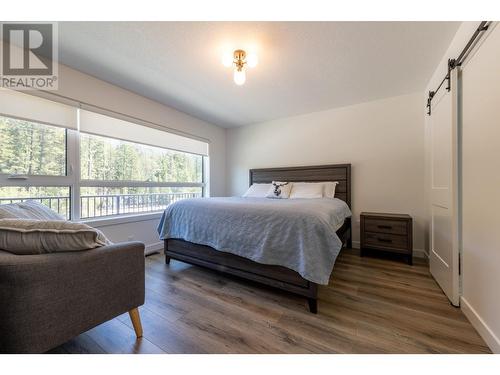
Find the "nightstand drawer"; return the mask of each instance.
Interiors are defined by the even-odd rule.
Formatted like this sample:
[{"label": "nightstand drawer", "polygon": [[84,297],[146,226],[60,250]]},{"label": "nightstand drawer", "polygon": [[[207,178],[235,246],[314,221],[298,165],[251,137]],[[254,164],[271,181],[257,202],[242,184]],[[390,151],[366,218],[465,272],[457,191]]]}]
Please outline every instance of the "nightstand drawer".
[{"label": "nightstand drawer", "polygon": [[412,264],[413,236],[412,219],[410,215],[403,214],[367,212],[362,212],[360,216],[360,241],[361,257],[368,252],[374,253],[379,252],[393,253],[405,256],[409,264]]},{"label": "nightstand drawer", "polygon": [[407,235],[407,222],[398,220],[391,220],[375,218],[365,218],[365,231],[369,232],[380,233],[385,233],[403,235]]},{"label": "nightstand drawer", "polygon": [[388,248],[401,251],[402,252],[406,252],[410,251],[408,244],[408,237],[403,235],[399,235],[383,233],[364,232],[364,245],[368,247],[372,246],[376,248]]}]

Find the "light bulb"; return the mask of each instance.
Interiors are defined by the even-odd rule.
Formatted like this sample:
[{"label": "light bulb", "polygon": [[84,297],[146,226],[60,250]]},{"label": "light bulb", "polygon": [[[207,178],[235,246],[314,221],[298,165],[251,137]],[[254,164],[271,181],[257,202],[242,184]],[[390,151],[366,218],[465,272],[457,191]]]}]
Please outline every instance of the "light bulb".
[{"label": "light bulb", "polygon": [[233,63],[233,55],[230,53],[224,53],[224,54],[222,58],[222,64],[226,67],[231,67]]},{"label": "light bulb", "polygon": [[251,53],[247,55],[246,62],[248,67],[253,68],[258,65],[258,58],[256,54],[252,53]]},{"label": "light bulb", "polygon": [[235,70],[234,73],[234,81],[236,85],[242,85],[245,83],[246,79],[246,75],[244,70],[242,69],[240,70]]}]

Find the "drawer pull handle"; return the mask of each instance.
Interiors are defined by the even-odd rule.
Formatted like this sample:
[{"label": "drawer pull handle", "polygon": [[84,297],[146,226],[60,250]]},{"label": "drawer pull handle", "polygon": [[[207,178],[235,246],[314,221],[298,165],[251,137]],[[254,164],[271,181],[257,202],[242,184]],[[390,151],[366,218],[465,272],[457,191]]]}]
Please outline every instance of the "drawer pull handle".
[{"label": "drawer pull handle", "polygon": [[378,225],[378,228],[383,229],[392,229],[392,226],[388,225]]},{"label": "drawer pull handle", "polygon": [[392,240],[390,239],[378,238],[378,240],[379,242],[392,243]]}]

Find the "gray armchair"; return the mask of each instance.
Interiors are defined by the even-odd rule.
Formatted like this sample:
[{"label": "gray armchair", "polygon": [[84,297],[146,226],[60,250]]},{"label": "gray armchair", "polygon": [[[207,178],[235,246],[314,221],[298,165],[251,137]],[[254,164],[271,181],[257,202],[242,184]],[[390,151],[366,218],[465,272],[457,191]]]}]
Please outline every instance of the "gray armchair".
[{"label": "gray armchair", "polygon": [[142,337],[141,324],[137,308],[144,303],[145,288],[144,245],[139,242],[126,242],[78,252],[64,252],[36,255],[16,255],[0,250],[0,353],[39,353],[47,351],[92,328],[125,312],[129,312],[137,337]]}]

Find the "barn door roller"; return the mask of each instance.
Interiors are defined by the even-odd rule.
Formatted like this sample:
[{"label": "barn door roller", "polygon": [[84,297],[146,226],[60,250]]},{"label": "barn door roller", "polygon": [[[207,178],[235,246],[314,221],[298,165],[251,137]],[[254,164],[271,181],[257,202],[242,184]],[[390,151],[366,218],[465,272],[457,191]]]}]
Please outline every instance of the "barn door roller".
[{"label": "barn door roller", "polygon": [[446,75],[440,83],[436,90],[428,92],[427,106],[428,110],[427,114],[431,116],[432,99],[441,88],[445,81],[447,82],[446,90],[449,92],[451,89],[451,71],[462,64],[463,62],[477,42],[484,31],[488,30],[489,25],[491,21],[482,21],[460,54],[456,59],[448,59],[448,70]]}]

